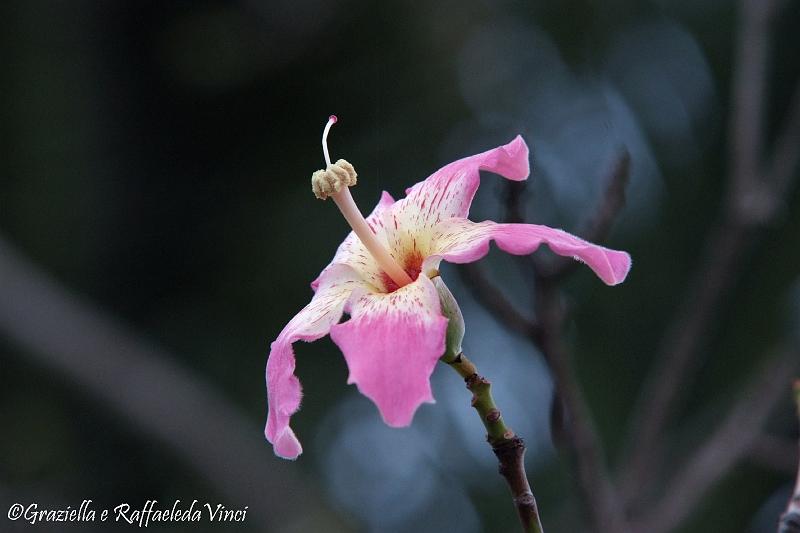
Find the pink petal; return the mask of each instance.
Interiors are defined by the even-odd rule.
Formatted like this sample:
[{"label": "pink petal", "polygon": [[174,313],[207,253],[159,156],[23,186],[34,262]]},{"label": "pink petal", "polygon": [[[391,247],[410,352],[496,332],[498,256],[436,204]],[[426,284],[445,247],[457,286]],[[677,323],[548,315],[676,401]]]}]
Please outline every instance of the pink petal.
[{"label": "pink petal", "polygon": [[419,213],[416,226],[432,226],[442,220],[453,217],[466,218],[473,198],[480,181],[479,170],[489,171],[515,181],[525,180],[529,174],[528,148],[522,137],[518,136],[507,144],[470,157],[464,158],[449,164],[437,171],[424,181],[416,184],[407,190],[407,198],[401,201],[414,211]]},{"label": "pink petal", "polygon": [[[330,264],[312,284],[312,289],[317,290],[320,280],[327,270],[336,264],[348,264],[359,273],[363,279],[379,290],[385,290],[384,283],[384,278],[380,267],[355,234],[351,231],[338,248],[336,253]],[[366,217],[366,221],[373,230],[379,241],[386,244],[387,240],[384,224],[385,216],[389,209],[396,201],[384,190],[378,203],[371,214]]]},{"label": "pink petal", "polygon": [[299,408],[301,397],[301,384],[294,374],[295,360],[292,343],[298,340],[313,341],[327,334],[332,326],[340,319],[347,301],[356,290],[359,295],[366,285],[349,265],[332,265],[320,276],[317,291],[311,302],[296,315],[287,325],[272,344],[266,370],[266,376],[268,400],[268,415],[265,433],[267,440],[273,444],[276,455],[289,459],[295,459],[302,451],[302,447],[289,425],[290,418]]},{"label": "pink petal", "polygon": [[426,259],[427,267],[436,267],[436,262],[441,259],[456,263],[468,263],[478,260],[488,252],[490,240],[494,239],[500,249],[516,255],[524,255],[532,253],[543,243],[547,244],[556,254],[573,258],[587,264],[603,282],[609,285],[615,285],[625,280],[631,265],[630,255],[625,252],[612,250],[588,242],[561,230],[539,225],[525,224],[498,224],[491,221],[477,223],[464,219],[453,218],[442,222],[435,227],[432,248],[432,257]]},{"label": "pink petal", "polygon": [[385,422],[392,427],[402,427],[410,423],[417,408],[423,402],[434,402],[429,381],[435,365],[444,352],[447,321],[441,314],[438,295],[433,283],[423,274],[415,282],[388,294],[367,294],[352,303],[351,320],[331,327],[331,337],[343,352],[349,368],[348,383],[355,383],[361,393],[370,398],[377,406]]}]

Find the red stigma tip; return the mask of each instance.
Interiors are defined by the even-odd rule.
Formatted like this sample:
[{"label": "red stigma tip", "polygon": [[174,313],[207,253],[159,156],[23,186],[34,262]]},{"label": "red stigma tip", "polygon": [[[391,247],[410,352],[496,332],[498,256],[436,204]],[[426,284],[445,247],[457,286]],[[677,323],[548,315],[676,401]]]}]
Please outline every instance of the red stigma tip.
[{"label": "red stigma tip", "polygon": [[329,118],[329,122],[334,123],[335,123],[339,120],[338,119],[336,115],[330,115]]}]

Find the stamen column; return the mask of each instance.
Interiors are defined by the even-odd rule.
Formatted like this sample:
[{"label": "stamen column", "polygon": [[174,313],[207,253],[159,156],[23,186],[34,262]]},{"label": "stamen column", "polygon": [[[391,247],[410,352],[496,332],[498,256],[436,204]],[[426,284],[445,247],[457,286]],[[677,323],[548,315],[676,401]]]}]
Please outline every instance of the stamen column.
[{"label": "stamen column", "polygon": [[407,285],[413,281],[405,271],[394,259],[387,250],[378,240],[356,205],[349,190],[350,186],[355,185],[357,175],[352,165],[343,159],[339,159],[335,164],[331,163],[327,145],[327,136],[332,125],[336,123],[337,119],[336,115],[331,115],[323,131],[322,144],[325,161],[327,166],[325,170],[317,170],[312,176],[312,189],[317,198],[324,199],[331,197],[354,232],[387,275],[400,287]]}]

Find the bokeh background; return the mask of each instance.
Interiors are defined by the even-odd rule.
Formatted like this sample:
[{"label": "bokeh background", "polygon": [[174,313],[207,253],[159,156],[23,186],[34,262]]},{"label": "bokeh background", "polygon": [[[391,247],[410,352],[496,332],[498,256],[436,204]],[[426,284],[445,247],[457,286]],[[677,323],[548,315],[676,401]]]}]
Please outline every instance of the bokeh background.
[{"label": "bokeh background", "polygon": [[[496,146],[521,133],[532,148],[532,178],[523,193],[527,221],[578,230],[604,191],[609,170],[623,147],[632,155],[628,202],[606,244],[631,252],[635,264],[627,283],[610,289],[581,268],[565,287],[571,310],[567,339],[611,467],[623,460],[625,431],[646,372],[680,302],[729,186],[729,122],[738,7],[728,0],[535,2],[468,0],[432,2],[316,0],[62,2],[33,0],[0,6],[2,65],[0,189],[0,491],[0,530],[27,531],[31,526],[6,520],[8,506],[17,501],[55,509],[93,499],[97,510],[124,502],[141,507],[146,500],[219,503],[249,510],[244,524],[196,524],[191,531],[516,531],[516,515],[462,381],[444,365],[433,376],[436,405],[423,405],[409,429],[387,429],[372,404],[347,384],[344,360],[330,339],[296,346],[305,404],[292,422],[306,450],[295,464],[277,460],[262,433],[266,412],[264,369],[269,344],[312,294],[309,286],[349,229],[330,202],[317,202],[309,191],[309,175],[324,164],[318,138],[329,113],[341,118],[329,137],[333,157],[353,161],[361,177],[353,196],[367,212],[385,189],[396,196],[448,161]],[[714,312],[714,326],[703,340],[698,371],[687,381],[667,461],[679,462],[708,434],[775,346],[798,341],[800,317],[800,197],[790,188],[784,208],[741,259],[741,274]],[[468,322],[465,350],[492,381],[507,420],[528,441],[528,469],[547,531],[582,532],[586,526],[570,463],[553,447],[550,431],[551,379],[539,352],[480,307],[456,267],[442,271]],[[783,456],[740,461],[691,513],[679,531],[771,531],[792,487],[795,447]],[[766,145],[777,135],[800,72],[800,3],[787,1],[775,25],[766,103]],[[527,282],[511,260],[494,250],[484,262],[486,270],[519,309],[531,308]],[[486,175],[470,218],[502,219],[504,186],[496,176]],[[798,436],[785,377],[786,398],[768,419],[769,434],[790,444]],[[83,529],[110,530],[110,525],[84,524]]]}]

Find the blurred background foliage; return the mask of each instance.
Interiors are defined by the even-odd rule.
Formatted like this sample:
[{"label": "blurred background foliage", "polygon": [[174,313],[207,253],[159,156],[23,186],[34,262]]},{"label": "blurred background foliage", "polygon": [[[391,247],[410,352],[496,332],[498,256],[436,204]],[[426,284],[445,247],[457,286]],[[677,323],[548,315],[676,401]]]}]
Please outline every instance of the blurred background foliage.
[{"label": "blurred background foliage", "polygon": [[[576,230],[596,203],[616,154],[625,146],[633,158],[629,199],[608,244],[631,252],[635,263],[628,282],[611,290],[581,269],[566,286],[572,313],[568,340],[575,351],[576,367],[612,465],[620,461],[626,426],[644,377],[686,286],[728,186],[727,136],[737,7],[727,0],[534,2],[474,0],[423,2],[341,0],[59,2],[34,0],[0,6],[2,51],[0,231],[19,251],[73,292],[169,352],[169,358],[216,388],[244,414],[269,472],[298,478],[339,517],[336,525],[312,511],[286,510],[269,524],[274,531],[514,531],[516,519],[462,382],[442,367],[434,374],[435,405],[423,406],[409,429],[384,428],[373,405],[346,384],[346,364],[330,339],[296,347],[305,405],[293,422],[307,452],[285,469],[261,435],[266,409],[264,366],[269,343],[311,296],[309,283],[328,262],[348,228],[330,203],[312,199],[309,175],[323,164],[318,136],[330,112],[340,117],[330,141],[333,158],[347,157],[360,171],[355,200],[368,212],[384,189],[396,196],[443,164],[523,135],[532,148],[532,177],[524,193],[527,221]],[[180,500],[223,501],[229,507],[281,509],[282,492],[252,493],[247,501],[228,501],[216,483],[93,393],[39,361],[6,334],[0,339],[0,501],[77,506],[84,497],[106,505]],[[784,199],[786,208],[742,261],[742,275],[715,313],[716,325],[702,342],[700,373],[686,384],[669,462],[690,453],[774,347],[799,331],[800,200],[795,190]],[[508,421],[529,443],[529,471],[547,531],[581,531],[583,521],[571,470],[550,443],[549,416],[552,386],[540,354],[479,307],[454,267],[443,271],[467,318],[465,349],[494,383]],[[771,531],[791,487],[792,473],[743,462],[712,491],[681,531]],[[768,140],[773,139],[798,79],[800,3],[789,1],[776,25],[768,88]],[[526,282],[508,258],[493,251],[485,262],[493,278],[519,307],[530,307]],[[470,218],[503,218],[501,180],[486,175]],[[786,400],[770,419],[769,431],[788,440],[797,436],[787,388]],[[234,527],[241,531],[263,529],[255,519]],[[191,423],[206,425],[205,412],[197,411]],[[225,526],[202,524],[195,530],[223,531]]]}]

